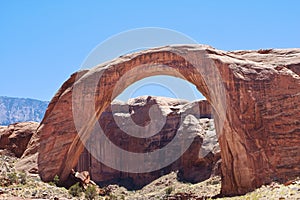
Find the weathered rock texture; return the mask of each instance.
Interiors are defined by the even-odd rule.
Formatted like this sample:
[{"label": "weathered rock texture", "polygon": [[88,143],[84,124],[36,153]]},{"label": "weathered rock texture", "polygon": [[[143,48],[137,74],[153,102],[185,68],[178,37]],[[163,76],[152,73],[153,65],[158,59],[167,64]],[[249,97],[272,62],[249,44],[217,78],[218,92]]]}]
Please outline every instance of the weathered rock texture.
[{"label": "weathered rock texture", "polygon": [[[118,146],[127,151],[136,152],[150,152],[162,148],[166,145],[173,139],[174,135],[182,133],[194,138],[194,141],[189,148],[178,160],[162,169],[147,173],[131,173],[119,171],[106,166],[100,162],[89,153],[86,148],[81,155],[77,167],[77,171],[89,171],[92,179],[102,185],[113,183],[121,184],[130,189],[137,189],[142,187],[161,176],[169,173],[172,171],[179,171],[179,178],[184,181],[197,182],[205,180],[211,176],[216,165],[218,160],[220,160],[220,153],[214,126],[212,119],[204,118],[211,116],[211,108],[209,104],[206,100],[191,103],[175,99],[159,97],[148,97],[144,96],[130,100],[129,104],[121,103],[114,103],[105,110],[100,117],[99,122],[104,132],[111,141]],[[126,122],[132,119],[137,124],[141,125],[149,124],[151,120],[148,114],[150,108],[154,105],[158,105],[159,110],[166,118],[166,122],[161,130],[153,136],[142,139],[130,136],[125,132],[116,124],[115,119]],[[187,113],[189,117],[183,121],[186,125],[180,131],[179,129],[181,120]],[[155,122],[147,131],[149,135],[157,129]],[[128,127],[127,132],[131,133],[137,131],[135,127]],[[173,155],[171,151],[163,157],[169,157]],[[147,165],[155,165],[156,163],[147,162]],[[96,140],[96,137],[90,140]],[[175,150],[180,147],[179,145]]]},{"label": "weathered rock texture", "polygon": [[38,155],[39,151],[38,150],[40,146],[40,140],[39,136],[36,131],[35,131],[30,140],[22,156],[18,161],[16,164],[16,169],[19,171],[24,171],[31,174],[38,174]]},{"label": "weathered rock texture", "polygon": [[12,124],[8,126],[4,126],[0,127],[0,149],[5,149],[9,151],[19,158],[21,157],[26,149],[29,142],[32,136],[36,131],[39,124],[40,123],[34,122],[20,122],[22,123],[18,123]]},{"label": "weathered rock texture", "polygon": [[[185,79],[194,84],[210,103],[215,111],[214,115],[215,123],[221,149],[222,165],[222,194],[240,194],[245,193],[273,180],[283,181],[300,175],[300,94],[300,79],[299,75],[300,61],[300,49],[287,49],[228,52],[201,45],[187,45],[183,46],[172,46],[143,51],[122,57],[95,67],[95,68],[75,73],[65,82],[51,101],[41,125],[37,133],[40,137],[41,143],[38,164],[42,179],[50,181],[57,173],[62,180],[66,179],[71,169],[75,167],[92,130],[102,113],[115,97],[131,84],[140,79],[154,75],[170,75]],[[81,116],[79,122],[78,119],[78,108]]]}]

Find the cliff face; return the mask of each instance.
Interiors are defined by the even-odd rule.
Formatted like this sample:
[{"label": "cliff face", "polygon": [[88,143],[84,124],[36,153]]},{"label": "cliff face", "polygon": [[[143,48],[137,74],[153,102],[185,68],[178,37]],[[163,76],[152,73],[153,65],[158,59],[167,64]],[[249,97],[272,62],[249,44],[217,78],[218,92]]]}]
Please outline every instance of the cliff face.
[{"label": "cliff face", "polygon": [[39,122],[41,121],[43,117],[49,102],[36,100],[32,99],[17,98],[5,97],[0,97],[0,125],[7,125],[12,124],[18,122],[32,121]]},{"label": "cliff face", "polygon": [[[217,163],[220,158],[219,146],[218,145],[213,120],[205,117],[211,117],[211,107],[206,100],[191,103],[174,99],[159,97],[138,97],[140,98],[131,99],[128,104],[122,103],[114,103],[105,110],[100,117],[99,122],[105,134],[109,140],[119,147],[127,151],[144,153],[154,151],[163,148],[170,143],[176,134],[186,134],[195,139],[188,149],[178,160],[163,168],[149,173],[135,173],[123,172],[109,167],[103,164],[91,155],[86,148],[80,157],[77,166],[78,171],[86,170],[90,172],[92,179],[102,185],[113,183],[121,184],[128,188],[133,189],[140,188],[163,175],[173,171],[179,171],[179,178],[184,181],[195,182],[203,181],[212,175],[219,174]],[[120,128],[116,121],[127,123],[131,120],[142,127],[152,122],[149,116],[149,109],[157,104],[159,109],[155,112],[160,112],[166,117],[166,121],[161,129],[156,122],[142,133],[138,133],[135,126],[127,128],[126,132]],[[132,133],[150,135],[154,132],[158,132],[154,135],[143,139],[132,136]],[[182,119],[188,112],[189,117],[185,119],[183,129],[179,130]],[[174,155],[171,150],[162,156],[167,158]],[[147,162],[148,167],[157,163]],[[100,151],[96,144],[93,150]],[[97,140],[96,136],[95,138],[91,138],[92,141]],[[126,155],[124,157],[120,159],[126,159]],[[179,146],[176,148],[184,148]],[[204,152],[207,152],[203,157]],[[110,151],[110,149],[105,150]]]},{"label": "cliff face", "polygon": [[[196,85],[197,89],[205,96],[214,109],[214,120],[221,150],[222,164],[222,194],[231,195],[245,193],[274,180],[282,182],[300,175],[300,133],[300,109],[300,79],[299,75],[300,61],[300,49],[283,49],[248,51],[228,52],[201,45],[179,45],[152,49],[135,53],[121,57],[88,70],[78,72],[74,74],[64,83],[50,103],[44,118],[36,134],[41,143],[38,162],[41,178],[50,182],[57,173],[62,180],[66,180],[71,169],[75,167],[82,152],[93,132],[101,115],[114,98],[130,85],[140,79],[154,75],[169,75],[185,79]],[[143,166],[143,161],[130,167],[135,168],[138,164]],[[55,163],[56,165],[49,168],[50,163]],[[136,158],[143,159],[136,154]],[[117,153],[112,158],[117,158]]]}]

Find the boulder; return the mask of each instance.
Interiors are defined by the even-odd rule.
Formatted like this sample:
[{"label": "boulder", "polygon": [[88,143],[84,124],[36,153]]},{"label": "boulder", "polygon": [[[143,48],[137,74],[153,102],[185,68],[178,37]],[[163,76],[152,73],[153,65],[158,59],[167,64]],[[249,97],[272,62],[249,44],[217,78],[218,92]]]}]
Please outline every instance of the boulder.
[{"label": "boulder", "polygon": [[26,149],[29,142],[33,134],[34,134],[38,127],[39,123],[35,122],[23,122],[19,123],[15,123],[10,125],[6,127],[0,127],[0,149],[5,149],[13,153],[16,157],[20,158],[23,154]]}]

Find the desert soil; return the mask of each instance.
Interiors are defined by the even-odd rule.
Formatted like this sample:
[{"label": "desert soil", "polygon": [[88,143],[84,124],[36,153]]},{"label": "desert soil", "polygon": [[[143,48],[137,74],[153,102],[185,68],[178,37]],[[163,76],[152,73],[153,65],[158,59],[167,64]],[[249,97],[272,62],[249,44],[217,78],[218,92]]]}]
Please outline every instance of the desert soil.
[{"label": "desert soil", "polygon": [[[214,196],[219,194],[221,187],[221,177],[213,177],[197,184],[185,183],[178,181],[176,171],[169,174],[164,176],[163,176],[144,187],[140,190],[134,191],[128,191],[126,188],[113,185],[108,186],[112,193],[104,197],[98,195],[97,199],[117,199],[140,200],[148,200],[166,199],[170,200],[201,199],[212,199]],[[73,197],[69,194],[67,189],[61,187],[57,187],[41,181],[39,177],[36,175],[27,176],[25,185],[20,183],[7,186],[3,186],[3,178],[8,174],[16,172],[14,166],[18,158],[4,155],[0,155],[0,176],[1,180],[0,185],[0,200],[43,199],[84,199],[84,194],[80,197]],[[242,196],[217,198],[217,199],[228,200],[226,199],[241,200],[239,199],[254,200],[258,199],[265,200],[300,200],[300,179],[298,179],[293,181],[287,186],[275,182],[269,185],[260,187],[254,191]]]}]

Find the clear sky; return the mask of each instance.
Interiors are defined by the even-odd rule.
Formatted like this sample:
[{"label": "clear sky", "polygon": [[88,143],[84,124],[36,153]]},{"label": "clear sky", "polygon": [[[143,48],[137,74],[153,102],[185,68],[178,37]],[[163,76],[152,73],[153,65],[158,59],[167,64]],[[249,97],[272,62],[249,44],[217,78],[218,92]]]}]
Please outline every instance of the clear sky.
[{"label": "clear sky", "polygon": [[[52,1],[29,0],[23,1],[9,0],[11,1],[0,1],[0,96],[29,97],[44,100],[50,100],[59,87],[71,74],[79,69],[84,59],[94,47],[109,37],[120,32],[135,28],[148,27],[160,27],[172,29],[188,35],[200,43],[207,44],[219,49],[228,50],[274,48],[300,48],[300,1],[296,0],[274,1],[269,0],[261,1],[220,1],[212,0],[178,1],[172,0],[132,1],[60,1],[56,0]],[[144,91],[151,90],[145,87]]]}]

